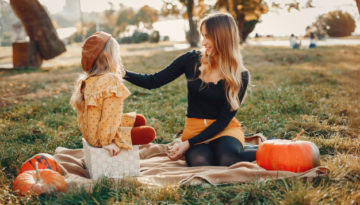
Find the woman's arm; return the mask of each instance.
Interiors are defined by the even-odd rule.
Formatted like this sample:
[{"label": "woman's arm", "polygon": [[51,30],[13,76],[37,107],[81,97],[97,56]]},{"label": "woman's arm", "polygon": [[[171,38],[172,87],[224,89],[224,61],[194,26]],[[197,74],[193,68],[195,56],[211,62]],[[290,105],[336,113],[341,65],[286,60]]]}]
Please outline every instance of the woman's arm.
[{"label": "woman's arm", "polygon": [[169,159],[173,160],[177,160],[182,157],[187,150],[192,146],[198,143],[200,143],[214,136],[221,131],[225,129],[225,128],[237,112],[235,111],[229,113],[227,112],[223,114],[218,118],[217,118],[215,122],[198,135],[188,140],[184,141],[180,143],[169,151],[168,156]]},{"label": "woman's arm", "polygon": [[[222,109],[221,114],[216,120],[214,123],[213,123],[202,132],[198,135],[190,139],[180,143],[169,151],[168,157],[172,160],[176,160],[180,158],[181,158],[188,149],[195,144],[203,142],[211,138],[226,128],[229,123],[235,115],[237,111],[238,110],[232,111],[230,111],[230,105],[227,106]],[[242,88],[239,93],[239,98],[240,102],[242,102],[246,94],[247,89],[249,80],[249,76],[248,72],[243,72],[242,75],[243,83]]]},{"label": "woman's arm", "polygon": [[[217,134],[225,129],[233,118],[237,112],[237,110],[233,111],[231,111],[229,103],[226,107],[225,105],[224,108],[220,111],[220,115],[217,117],[215,122],[213,123],[198,135],[188,140],[191,147],[195,144],[203,142],[213,137]],[[241,103],[243,101],[248,86],[249,78],[248,72],[244,72],[242,76],[242,78],[243,82],[242,87],[239,93],[239,99]]]},{"label": "woman's arm", "polygon": [[205,141],[213,137],[217,134],[225,129],[228,125],[235,115],[237,111],[238,110],[232,111],[231,112],[229,107],[225,107],[220,113],[221,114],[217,117],[215,122],[214,122],[208,127],[199,134],[197,136],[193,137],[188,140],[190,145],[191,146]]},{"label": "woman's arm", "polygon": [[189,52],[174,60],[169,66],[159,72],[158,72],[154,74],[140,74],[136,73],[126,70],[126,74],[124,77],[124,79],[136,85],[147,89],[151,89],[158,88],[174,80],[184,73],[185,71],[186,63],[191,59],[191,55],[194,55],[193,52]]}]

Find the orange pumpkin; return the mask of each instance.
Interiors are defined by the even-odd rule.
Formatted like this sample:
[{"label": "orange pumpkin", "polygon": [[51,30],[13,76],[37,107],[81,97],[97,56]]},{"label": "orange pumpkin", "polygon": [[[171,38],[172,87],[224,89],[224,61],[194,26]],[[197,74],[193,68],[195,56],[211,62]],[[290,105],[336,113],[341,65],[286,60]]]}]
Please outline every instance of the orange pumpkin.
[{"label": "orange pumpkin", "polygon": [[297,140],[298,136],[304,131],[298,134],[295,140],[270,140],[266,141],[260,145],[257,151],[256,156],[256,160],[257,164],[265,169],[270,170],[281,170],[295,172],[303,172],[313,168],[320,165],[319,155],[319,150],[316,145],[311,142],[307,141],[303,141]]},{"label": "orange pumpkin", "polygon": [[18,175],[15,180],[12,187],[14,192],[20,195],[25,195],[30,194],[39,195],[43,193],[49,193],[53,191],[60,191],[64,192],[66,188],[66,184],[64,178],[57,172],[50,169],[38,169],[37,161],[35,166],[36,170],[32,170],[26,171]]},{"label": "orange pumpkin", "polygon": [[19,170],[17,174],[18,175],[28,170],[35,170],[35,162],[38,162],[39,169],[48,169],[53,170],[57,172],[61,173],[59,164],[58,163],[52,155],[45,153],[40,153],[35,155],[23,163]]}]

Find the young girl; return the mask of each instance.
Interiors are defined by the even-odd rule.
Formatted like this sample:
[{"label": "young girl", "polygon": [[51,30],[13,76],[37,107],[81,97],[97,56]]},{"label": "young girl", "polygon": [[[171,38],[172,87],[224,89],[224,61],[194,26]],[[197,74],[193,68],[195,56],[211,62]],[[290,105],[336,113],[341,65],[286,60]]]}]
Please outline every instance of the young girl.
[{"label": "young girl", "polygon": [[144,116],[133,113],[123,114],[123,101],[131,94],[122,81],[121,73],[124,72],[120,56],[119,45],[115,39],[109,34],[104,32],[97,32],[86,39],[82,48],[82,58],[81,60],[82,68],[85,73],[80,76],[76,83],[75,90],[71,98],[70,103],[77,112],[77,118],[80,130],[83,136],[90,145],[97,147],[102,147],[109,151],[110,156],[115,156],[123,149],[128,150],[132,149],[132,145],[146,144],[154,140],[155,135],[155,131],[152,127],[144,126],[146,122]]},{"label": "young girl", "polygon": [[166,68],[152,75],[144,75],[135,73],[127,70],[124,79],[136,85],[150,89],[160,87],[174,80],[183,74],[187,77],[188,103],[187,115],[181,143],[169,151],[169,159],[176,160],[184,155],[188,166],[202,166],[209,165],[228,166],[240,161],[253,161],[256,157],[256,150],[244,150],[244,143],[245,139],[241,124],[235,117],[235,115],[239,109],[242,102],[245,98],[247,87],[250,77],[249,73],[244,66],[240,49],[240,41],[238,29],[235,21],[231,15],[224,13],[218,13],[207,16],[202,22],[200,28],[203,39],[202,44],[206,50],[205,52],[194,51],[186,53],[176,59]]}]

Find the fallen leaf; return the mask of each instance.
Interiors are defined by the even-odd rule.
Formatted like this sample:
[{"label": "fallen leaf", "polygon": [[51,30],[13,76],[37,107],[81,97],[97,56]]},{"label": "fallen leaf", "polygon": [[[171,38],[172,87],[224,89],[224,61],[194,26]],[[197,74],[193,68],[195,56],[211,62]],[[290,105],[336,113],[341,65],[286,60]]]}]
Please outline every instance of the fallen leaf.
[{"label": "fallen leaf", "polygon": [[37,124],[37,126],[42,127],[43,125],[42,121],[39,121]]},{"label": "fallen leaf", "polygon": [[61,132],[61,129],[64,128],[60,125],[59,127],[58,125],[57,132]]}]

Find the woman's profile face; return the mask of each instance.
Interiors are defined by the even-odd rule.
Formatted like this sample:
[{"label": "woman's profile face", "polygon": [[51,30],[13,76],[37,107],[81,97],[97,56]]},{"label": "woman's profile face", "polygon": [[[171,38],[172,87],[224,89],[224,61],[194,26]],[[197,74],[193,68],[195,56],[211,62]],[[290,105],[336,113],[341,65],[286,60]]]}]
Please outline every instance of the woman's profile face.
[{"label": "woman's profile face", "polygon": [[213,53],[214,49],[214,44],[211,39],[210,40],[206,30],[205,25],[204,25],[202,26],[201,27],[202,43],[201,43],[203,47],[207,48],[206,49],[206,53],[209,55]]}]

